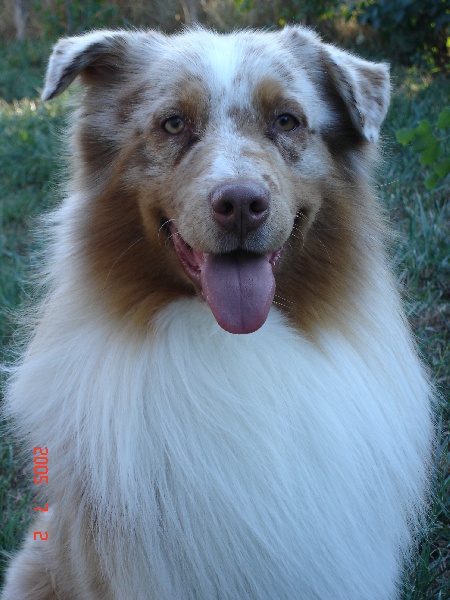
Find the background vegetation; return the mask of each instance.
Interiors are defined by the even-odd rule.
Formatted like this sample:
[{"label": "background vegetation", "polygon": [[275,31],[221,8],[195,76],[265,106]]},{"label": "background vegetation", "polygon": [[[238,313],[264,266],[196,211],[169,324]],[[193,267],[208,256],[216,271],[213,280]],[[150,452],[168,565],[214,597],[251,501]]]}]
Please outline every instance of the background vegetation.
[{"label": "background vegetation", "polygon": [[[430,366],[435,383],[441,391],[440,430],[436,460],[435,501],[430,515],[428,532],[420,544],[418,555],[405,579],[403,600],[444,600],[450,597],[450,496],[449,425],[450,407],[448,396],[450,378],[449,339],[450,252],[448,241],[449,206],[448,199],[449,130],[448,25],[450,14],[446,0],[366,0],[362,1],[318,0],[135,0],[131,3],[120,0],[0,0],[0,115],[0,362],[8,361],[10,344],[14,337],[14,310],[32,291],[25,282],[32,265],[33,231],[39,215],[57,201],[56,183],[61,177],[64,146],[61,142],[66,113],[64,98],[43,105],[39,98],[47,58],[52,44],[59,35],[81,32],[96,27],[157,27],[169,32],[196,21],[223,31],[236,26],[278,27],[288,22],[301,22],[315,27],[326,39],[343,45],[364,56],[386,60],[393,64],[393,102],[383,129],[384,160],[379,170],[379,194],[400,233],[394,245],[392,258],[400,286],[404,289],[407,311],[425,359]],[[6,432],[0,438],[0,580],[7,552],[17,547],[31,515],[28,478],[20,469],[15,445]]]}]

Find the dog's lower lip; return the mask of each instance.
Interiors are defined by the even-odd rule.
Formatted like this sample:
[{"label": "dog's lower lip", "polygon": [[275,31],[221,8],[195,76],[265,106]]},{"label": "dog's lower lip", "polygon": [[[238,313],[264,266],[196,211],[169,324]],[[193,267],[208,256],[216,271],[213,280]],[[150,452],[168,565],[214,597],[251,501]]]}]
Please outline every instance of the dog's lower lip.
[{"label": "dog's lower lip", "polygon": [[188,275],[197,287],[200,286],[201,268],[206,254],[195,250],[186,243],[178,231],[172,224],[170,227],[170,238],[177,253],[179,259]]},{"label": "dog's lower lip", "polygon": [[[206,257],[209,253],[197,251],[186,242],[172,223],[169,226],[170,238],[176,251],[180,261],[189,277],[193,280],[194,284],[200,285],[201,269]],[[271,265],[274,273],[275,273],[279,263],[283,249],[282,245],[277,250],[264,254]],[[238,250],[228,253],[230,255],[241,252],[246,253],[244,250]],[[248,251],[247,254],[253,254]]]}]

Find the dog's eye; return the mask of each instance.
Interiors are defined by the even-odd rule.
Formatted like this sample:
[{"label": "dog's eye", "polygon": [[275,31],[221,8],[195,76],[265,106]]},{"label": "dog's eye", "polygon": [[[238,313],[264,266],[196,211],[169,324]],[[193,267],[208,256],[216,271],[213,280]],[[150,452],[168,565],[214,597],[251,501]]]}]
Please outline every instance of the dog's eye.
[{"label": "dog's eye", "polygon": [[163,126],[166,131],[170,134],[175,135],[179,134],[183,132],[185,128],[185,122],[182,118],[178,116],[174,116],[164,121]]},{"label": "dog's eye", "polygon": [[289,114],[282,114],[276,119],[274,123],[274,127],[279,130],[285,132],[292,131],[298,127],[300,123],[295,117]]}]

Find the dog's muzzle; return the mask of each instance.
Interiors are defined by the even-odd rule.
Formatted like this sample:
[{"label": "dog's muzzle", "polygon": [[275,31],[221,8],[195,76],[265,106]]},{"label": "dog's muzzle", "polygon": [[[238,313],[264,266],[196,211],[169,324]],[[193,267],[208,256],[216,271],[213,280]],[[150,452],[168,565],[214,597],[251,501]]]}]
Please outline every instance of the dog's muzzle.
[{"label": "dog's muzzle", "polygon": [[[281,256],[282,247],[267,253],[255,253],[239,248],[231,252],[220,254],[198,252],[187,244],[171,222],[170,231],[174,247],[186,272],[209,306],[219,325],[228,332],[237,334],[252,333],[261,327],[266,320],[275,294],[275,272]],[[243,244],[248,234],[258,228],[267,220],[270,210],[269,193],[260,184],[248,183],[223,184],[214,189],[211,195],[211,208],[213,218],[224,231],[234,234]]]}]

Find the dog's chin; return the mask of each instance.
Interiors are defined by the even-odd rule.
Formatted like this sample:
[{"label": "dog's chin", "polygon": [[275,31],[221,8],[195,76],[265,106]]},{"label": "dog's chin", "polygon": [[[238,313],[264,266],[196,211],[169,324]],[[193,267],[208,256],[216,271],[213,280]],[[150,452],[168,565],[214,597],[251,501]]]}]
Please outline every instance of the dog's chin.
[{"label": "dog's chin", "polygon": [[219,325],[229,333],[246,334],[256,331],[265,323],[275,294],[275,272],[279,262],[283,248],[263,254],[254,253],[241,249],[221,254],[198,252],[187,243],[172,224],[170,230],[170,237],[183,269],[191,280],[200,296],[205,300]]}]

